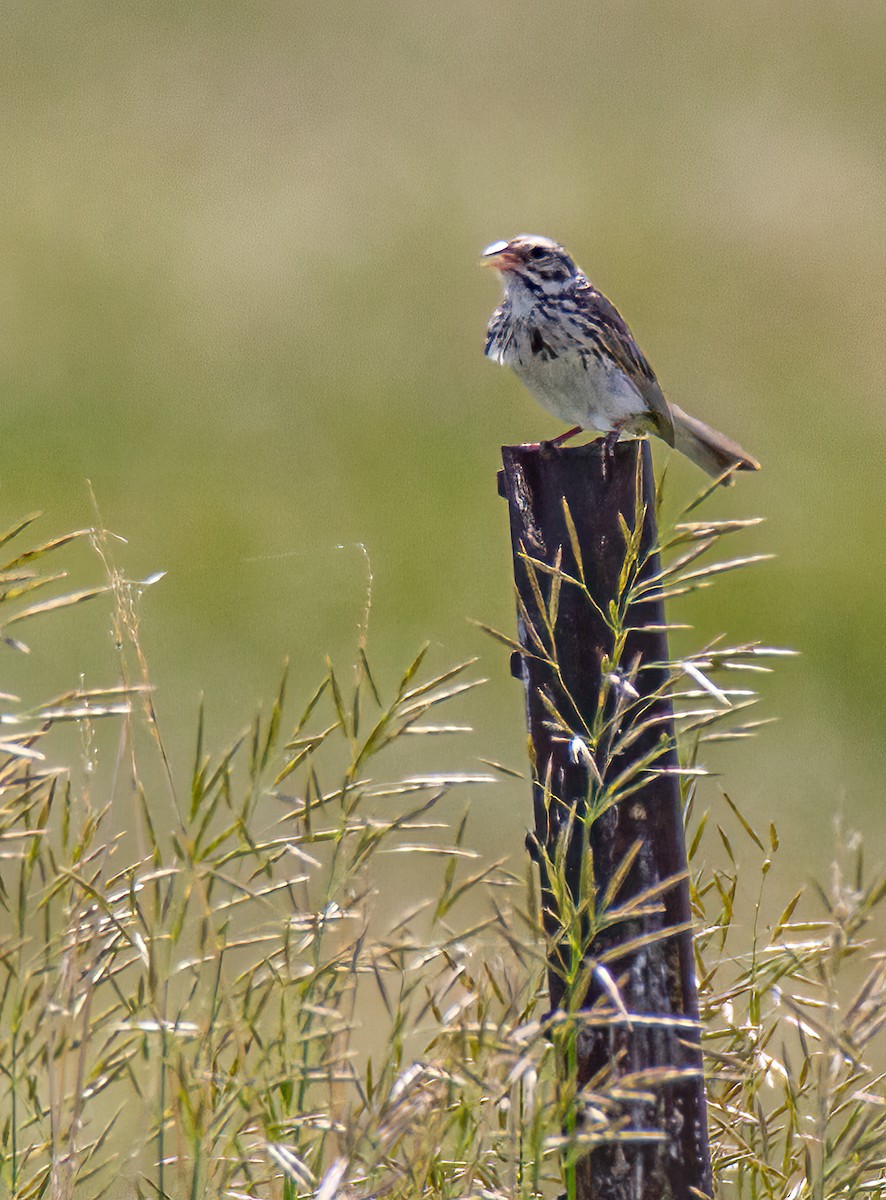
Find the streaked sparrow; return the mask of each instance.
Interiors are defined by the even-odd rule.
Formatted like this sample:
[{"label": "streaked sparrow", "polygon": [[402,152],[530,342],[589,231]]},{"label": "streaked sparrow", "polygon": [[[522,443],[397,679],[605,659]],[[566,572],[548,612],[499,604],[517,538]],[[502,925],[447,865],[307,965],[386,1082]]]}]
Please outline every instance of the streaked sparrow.
[{"label": "streaked sparrow", "polygon": [[588,428],[604,434],[611,443],[622,433],[657,435],[711,475],[718,476],[730,469],[757,470],[760,464],[733,441],[666,400],[655,375],[616,308],[588,279],[560,244],[541,236],[523,235],[494,243],[485,249],[482,262],[500,271],[505,298],[490,320],[485,354],[497,363],[512,367],[525,386],[551,413],[576,427],[553,441],[560,442]]}]

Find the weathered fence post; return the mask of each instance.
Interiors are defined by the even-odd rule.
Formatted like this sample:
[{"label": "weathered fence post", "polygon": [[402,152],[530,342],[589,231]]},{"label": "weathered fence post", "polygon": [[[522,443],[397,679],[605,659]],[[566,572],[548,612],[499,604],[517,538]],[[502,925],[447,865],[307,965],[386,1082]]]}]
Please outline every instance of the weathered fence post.
[{"label": "weathered fence post", "polygon": [[[677,766],[671,705],[663,694],[668,650],[663,603],[653,588],[614,623],[610,603],[624,596],[626,534],[640,518],[639,581],[657,573],[653,474],[648,443],[632,441],[607,449],[599,442],[575,448],[504,446],[501,485],[509,505],[521,653],[514,656],[515,673],[524,680],[533,756],[535,831],[529,842],[540,871],[545,930],[550,940],[549,979],[552,1013],[578,1011],[574,1085],[606,1095],[609,1082],[623,1080],[626,1098],[616,1120],[621,1138],[594,1146],[576,1165],[572,1186],[578,1200],[687,1200],[712,1194],[686,859],[678,777],[667,772]],[[579,910],[581,971],[575,969],[575,929],[570,937],[557,900],[565,886]],[[599,919],[602,900],[623,914],[613,925]],[[582,1098],[576,1105],[577,1131],[583,1131]],[[616,647],[612,623],[628,630]]]}]

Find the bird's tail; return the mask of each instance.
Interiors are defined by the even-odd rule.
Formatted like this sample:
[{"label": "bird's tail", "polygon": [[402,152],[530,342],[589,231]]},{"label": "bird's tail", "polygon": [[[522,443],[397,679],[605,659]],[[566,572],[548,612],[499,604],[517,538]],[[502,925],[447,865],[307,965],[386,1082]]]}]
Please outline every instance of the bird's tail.
[{"label": "bird's tail", "polygon": [[717,477],[732,467],[741,470],[760,470],[760,463],[749,455],[735,442],[698,419],[692,417],[675,405],[670,404],[675,437],[674,442],[675,448],[683,453],[711,476]]}]

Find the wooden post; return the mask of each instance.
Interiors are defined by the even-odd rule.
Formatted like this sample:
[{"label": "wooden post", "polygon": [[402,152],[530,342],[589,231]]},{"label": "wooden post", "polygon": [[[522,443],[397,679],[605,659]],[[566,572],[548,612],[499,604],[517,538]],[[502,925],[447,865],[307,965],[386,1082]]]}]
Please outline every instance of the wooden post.
[{"label": "wooden post", "polygon": [[[637,665],[668,662],[663,601],[652,596],[632,605],[623,624],[631,628],[618,653],[608,605],[618,599],[626,550],[625,527],[633,529],[637,512],[642,520],[641,562],[655,543],[654,483],[648,442],[628,441],[607,450],[600,441],[576,448],[504,447],[501,489],[509,504],[521,654],[514,654],[514,673],[524,680],[533,757],[535,831],[528,841],[540,871],[545,930],[550,940],[549,979],[553,1026],[559,1012],[580,1009],[574,1086],[607,1094],[607,1083],[632,1075],[637,1097],[626,1099],[618,1116],[619,1128],[639,1136],[596,1145],[577,1163],[571,1188],[578,1200],[687,1200],[712,1195],[686,860],[678,776],[666,772],[677,765],[671,702],[660,694],[667,668]],[[581,940],[580,996],[557,896],[565,897],[564,884],[576,905],[589,904],[596,916],[576,918],[588,935]],[[610,909],[643,897],[634,916],[608,927],[597,918],[608,887]],[[638,772],[621,800],[612,781],[629,779],[632,762]],[[639,578],[650,578],[659,568],[654,554],[643,565]],[[580,1097],[576,1105],[577,1132],[587,1126]]]}]

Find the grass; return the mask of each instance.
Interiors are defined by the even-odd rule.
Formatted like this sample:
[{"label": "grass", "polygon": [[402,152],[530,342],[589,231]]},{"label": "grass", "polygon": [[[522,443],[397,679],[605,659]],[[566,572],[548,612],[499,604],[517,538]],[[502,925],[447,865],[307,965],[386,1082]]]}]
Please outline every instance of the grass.
[{"label": "grass", "polygon": [[[363,644],[346,673],[329,666],[315,688],[294,703],[285,675],[275,698],[232,745],[214,753],[200,717],[191,772],[179,773],[166,757],[139,635],[139,591],[113,565],[113,539],[98,528],[18,549],[31,520],[0,537],[0,631],[9,654],[23,653],[22,632],[35,617],[111,596],[120,680],[107,690],[76,689],[30,711],[5,695],[0,765],[0,1147],[0,1189],[12,1198],[183,1197],[496,1200],[558,1196],[571,1143],[617,1137],[621,1097],[609,1083],[582,1099],[593,1124],[570,1136],[576,1102],[562,1073],[562,1040],[544,1027],[546,954],[533,875],[481,860],[470,850],[466,802],[457,798],[508,774],[493,763],[481,772],[404,774],[396,765],[403,740],[419,738],[430,759],[435,737],[459,728],[449,713],[480,681],[471,662],[433,673],[420,651],[388,692],[377,684]],[[715,646],[687,660],[673,678],[682,681],[686,808],[715,1171],[719,1196],[794,1200],[886,1195],[886,1102],[874,1063],[885,1013],[883,953],[869,933],[886,884],[865,879],[860,840],[847,839],[829,885],[774,914],[766,900],[778,862],[778,832],[756,833],[729,798],[710,797],[696,763],[706,736],[748,736],[750,723],[724,730],[709,717],[746,702],[709,678],[740,659]],[[742,525],[685,521],[664,538],[671,558],[660,587],[672,592],[712,581],[719,570],[698,574],[697,559]],[[90,539],[105,574],[101,585],[65,592],[55,563],[70,540]],[[107,771],[93,770],[98,745],[115,747]],[[760,856],[753,890],[745,852]],[[755,648],[745,647],[743,665],[757,665]]]}]

